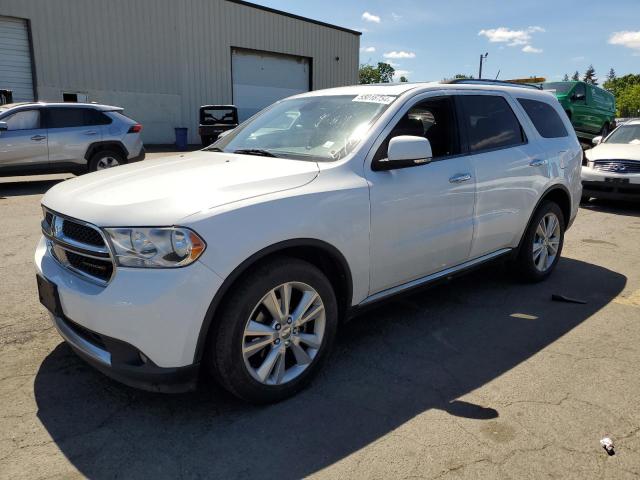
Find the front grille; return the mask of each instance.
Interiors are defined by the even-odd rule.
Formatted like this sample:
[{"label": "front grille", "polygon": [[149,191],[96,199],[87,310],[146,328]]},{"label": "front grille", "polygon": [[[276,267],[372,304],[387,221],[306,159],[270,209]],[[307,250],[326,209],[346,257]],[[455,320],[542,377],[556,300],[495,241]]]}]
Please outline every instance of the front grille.
[{"label": "front grille", "polygon": [[640,173],[640,161],[622,160],[598,160],[594,162],[594,169],[607,172],[623,174],[631,174]]},{"label": "front grille", "polygon": [[56,213],[45,209],[45,217],[42,223],[42,230],[47,239],[49,249],[52,255],[61,265],[75,273],[103,286],[109,283],[114,273],[114,262],[108,245],[101,231],[96,227],[88,223],[62,216]]},{"label": "front grille", "polygon": [[67,237],[77,242],[101,247],[105,245],[104,240],[101,234],[93,228],[82,224],[67,220],[63,224],[63,234]]}]

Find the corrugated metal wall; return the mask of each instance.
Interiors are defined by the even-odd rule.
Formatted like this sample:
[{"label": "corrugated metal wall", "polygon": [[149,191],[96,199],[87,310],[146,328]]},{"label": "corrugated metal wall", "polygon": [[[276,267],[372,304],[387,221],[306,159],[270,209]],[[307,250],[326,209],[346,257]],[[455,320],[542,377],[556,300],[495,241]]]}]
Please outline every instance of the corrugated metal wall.
[{"label": "corrugated metal wall", "polygon": [[33,91],[30,50],[27,24],[26,20],[0,16],[0,89],[10,89],[13,94],[13,101],[30,101],[34,99]]},{"label": "corrugated metal wall", "polygon": [[358,83],[359,37],[351,33],[223,0],[0,0],[0,14],[29,19],[31,24],[39,100],[62,100],[62,91],[87,92],[91,101],[121,105],[133,117],[145,125],[145,142],[150,143],[165,143],[172,140],[174,126],[187,126],[190,130],[190,141],[197,142],[197,109],[202,103],[231,103],[231,46],[312,57],[312,87],[316,89]]}]

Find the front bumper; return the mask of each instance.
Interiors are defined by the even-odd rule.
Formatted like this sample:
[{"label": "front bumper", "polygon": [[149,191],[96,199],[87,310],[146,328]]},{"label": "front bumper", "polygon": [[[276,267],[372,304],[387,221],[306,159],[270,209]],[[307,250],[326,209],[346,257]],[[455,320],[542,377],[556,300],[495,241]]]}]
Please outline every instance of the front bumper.
[{"label": "front bumper", "polygon": [[124,342],[104,336],[83,328],[65,317],[57,317],[50,313],[52,321],[58,332],[75,353],[95,368],[111,378],[132,387],[154,392],[173,393],[187,392],[196,389],[199,372],[199,364],[193,364],[185,367],[173,368],[161,368],[154,364],[136,348]]},{"label": "front bumper", "polygon": [[[199,335],[208,308],[223,280],[199,261],[187,267],[172,269],[148,269],[118,268],[110,283],[105,287],[94,284],[64,268],[49,254],[43,237],[36,248],[35,261],[37,272],[56,285],[64,318],[54,318],[54,322],[60,333],[80,355],[101,371],[126,383],[145,388],[143,384],[158,385],[161,378],[184,380],[184,376],[189,377],[190,370],[198,370],[195,355]],[[147,362],[143,365],[128,364],[123,358],[141,357],[131,352],[142,353]],[[87,336],[70,335],[86,330]],[[152,390],[162,390],[155,385]]]},{"label": "front bumper", "polygon": [[583,166],[581,175],[583,190],[583,197],[593,197],[597,198],[636,201],[640,200],[640,174],[621,174],[596,170],[587,166]]}]

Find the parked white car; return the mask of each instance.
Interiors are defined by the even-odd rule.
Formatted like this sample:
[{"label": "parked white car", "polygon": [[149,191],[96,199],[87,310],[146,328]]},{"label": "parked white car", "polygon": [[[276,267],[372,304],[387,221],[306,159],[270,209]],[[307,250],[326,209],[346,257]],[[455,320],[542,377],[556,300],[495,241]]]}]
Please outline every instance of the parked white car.
[{"label": "parked white car", "polygon": [[583,202],[593,197],[626,200],[640,200],[640,119],[629,121],[618,127],[610,134],[606,138],[596,137],[593,140],[595,147],[585,151],[586,164],[582,168]]},{"label": "parked white car", "polygon": [[537,282],[549,276],[560,258],[564,233],[575,218],[581,194],[580,172],[581,148],[570,123],[554,96],[535,89],[495,84],[431,83],[349,87],[305,93],[276,103],[202,151],[129,165],[61,182],[43,196],[43,236],[35,252],[40,297],[60,334],[79,355],[103,372],[127,384],[163,392],[193,389],[199,368],[204,367],[229,391],[250,402],[273,402],[292,395],[309,382],[327,357],[340,323],[358,308],[499,258],[511,258],[523,278]]}]

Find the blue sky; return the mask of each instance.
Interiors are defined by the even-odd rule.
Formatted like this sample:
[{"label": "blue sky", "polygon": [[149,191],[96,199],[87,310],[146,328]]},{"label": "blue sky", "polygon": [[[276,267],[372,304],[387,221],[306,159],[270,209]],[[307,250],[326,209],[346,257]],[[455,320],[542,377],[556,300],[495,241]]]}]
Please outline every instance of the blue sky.
[{"label": "blue sky", "polygon": [[484,78],[494,78],[500,69],[500,79],[536,76],[543,76],[550,80],[559,80],[566,72],[570,75],[577,69],[582,76],[589,64],[593,64],[601,83],[612,66],[619,75],[640,72],[640,0],[617,0],[613,2],[590,0],[396,0],[321,0],[253,0],[264,5],[361,31],[361,63],[390,62],[412,81],[437,80],[459,73],[478,75],[479,54],[489,52],[483,72]]}]

